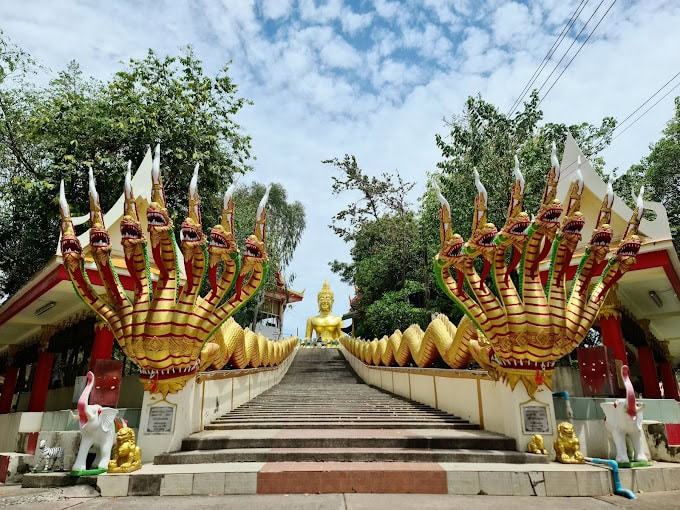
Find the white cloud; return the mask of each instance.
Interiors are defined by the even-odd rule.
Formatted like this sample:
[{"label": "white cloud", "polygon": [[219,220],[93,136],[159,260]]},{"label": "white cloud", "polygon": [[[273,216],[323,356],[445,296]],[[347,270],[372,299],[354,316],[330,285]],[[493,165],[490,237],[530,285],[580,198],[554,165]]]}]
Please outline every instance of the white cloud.
[{"label": "white cloud", "polygon": [[329,0],[317,6],[315,0],[300,0],[298,1],[301,17],[304,20],[311,23],[326,23],[334,19],[338,19],[343,11],[343,4],[342,0]]},{"label": "white cloud", "polygon": [[526,5],[515,2],[509,2],[499,7],[493,14],[492,19],[492,28],[494,41],[500,45],[512,45],[516,42],[523,41],[529,38],[538,31],[538,27],[534,27],[528,10]]},{"label": "white cloud", "polygon": [[383,18],[390,19],[395,17],[400,7],[399,3],[395,1],[391,2],[387,0],[375,0],[375,9],[378,15]]},{"label": "white cloud", "polygon": [[262,12],[265,19],[272,19],[277,20],[281,18],[285,18],[289,16],[292,6],[293,0],[262,0]]},{"label": "white cloud", "polygon": [[353,34],[366,28],[372,24],[374,16],[370,13],[357,14],[349,10],[343,12],[341,19],[343,30],[349,34]]},{"label": "white cloud", "polygon": [[350,45],[340,37],[335,37],[325,44],[321,50],[320,54],[322,62],[326,65],[337,68],[345,68],[350,69],[359,66],[362,60],[357,51]]}]

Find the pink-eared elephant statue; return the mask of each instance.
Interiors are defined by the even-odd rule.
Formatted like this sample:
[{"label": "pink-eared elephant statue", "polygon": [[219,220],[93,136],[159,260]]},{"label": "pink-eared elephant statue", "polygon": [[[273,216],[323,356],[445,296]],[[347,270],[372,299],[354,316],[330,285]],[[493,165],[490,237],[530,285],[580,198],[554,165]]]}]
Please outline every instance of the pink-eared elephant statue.
[{"label": "pink-eared elephant statue", "polygon": [[[632,461],[644,462],[648,460],[644,451],[643,416],[642,410],[645,404],[636,401],[633,387],[631,382],[629,369],[628,365],[622,365],[622,376],[626,392],[626,398],[617,399],[613,402],[604,402],[600,404],[605,416],[605,426],[612,438],[616,449],[616,462],[620,464]],[[634,459],[629,459],[626,443],[626,436],[630,437],[634,451]]]},{"label": "pink-eared elephant statue", "polygon": [[87,383],[78,401],[78,412],[81,436],[81,440],[78,454],[72,468],[72,474],[78,474],[86,470],[86,461],[89,450],[93,446],[98,450],[92,466],[96,470],[107,470],[116,434],[114,421],[118,412],[117,409],[105,407],[95,404],[89,404],[89,398],[94,382],[94,376],[93,372],[87,372]]}]

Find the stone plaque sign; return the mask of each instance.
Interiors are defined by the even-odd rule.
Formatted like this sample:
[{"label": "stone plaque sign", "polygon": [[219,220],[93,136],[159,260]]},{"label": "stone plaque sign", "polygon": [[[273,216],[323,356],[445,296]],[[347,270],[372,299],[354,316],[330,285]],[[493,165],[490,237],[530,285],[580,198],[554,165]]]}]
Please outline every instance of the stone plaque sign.
[{"label": "stone plaque sign", "polygon": [[548,417],[546,406],[540,405],[522,405],[521,411],[524,434],[534,434],[538,433],[545,434],[550,434],[550,423]]},{"label": "stone plaque sign", "polygon": [[174,416],[175,408],[172,406],[155,406],[149,408],[149,414],[146,429],[146,433],[171,433],[174,428]]}]

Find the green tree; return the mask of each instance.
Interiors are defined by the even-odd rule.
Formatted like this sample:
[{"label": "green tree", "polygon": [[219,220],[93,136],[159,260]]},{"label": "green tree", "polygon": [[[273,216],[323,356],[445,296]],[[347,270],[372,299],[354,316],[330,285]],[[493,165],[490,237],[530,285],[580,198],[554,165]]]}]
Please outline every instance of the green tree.
[{"label": "green tree", "polygon": [[335,215],[330,226],[336,234],[352,245],[350,252],[351,262],[333,261],[330,267],[346,282],[357,286],[361,297],[358,304],[359,311],[364,312],[365,318],[357,323],[357,334],[368,339],[392,333],[395,329],[417,323],[426,326],[431,310],[428,305],[430,270],[424,266],[425,247],[421,240],[419,221],[405,198],[414,185],[402,179],[398,172],[394,175],[384,173],[379,177],[368,177],[359,166],[354,156],[345,155],[344,160],[334,159],[323,161],[339,170],[340,177],[333,175],[333,193],[353,196],[357,198]]},{"label": "green tree", "polygon": [[[284,271],[291,261],[295,250],[300,240],[306,224],[304,206],[298,201],[288,202],[287,192],[281,184],[272,183],[267,206],[266,247],[269,258],[269,265],[270,269],[264,288],[269,289],[275,287],[275,281],[274,272],[279,271]],[[239,246],[244,246],[246,237],[252,233],[258,205],[265,192],[266,186],[259,183],[253,183],[248,186],[242,185],[237,187],[234,193],[235,211],[235,237]],[[235,316],[235,320],[244,326],[248,326],[254,329],[257,322],[260,318],[260,309],[264,300],[264,292],[260,292],[256,298],[248,302]],[[289,282],[295,275],[288,275]]]},{"label": "green tree", "polygon": [[[249,170],[250,139],[235,121],[235,115],[250,101],[237,96],[237,87],[228,75],[229,67],[225,66],[213,77],[206,75],[192,49],[188,47],[177,57],[159,57],[151,49],[143,60],[133,59],[107,82],[84,78],[77,64],[72,63],[44,88],[35,89],[25,77],[0,83],[0,184],[0,236],[9,242],[0,255],[0,287],[6,296],[16,291],[53,255],[59,233],[56,198],[59,181],[64,178],[73,216],[88,212],[86,166],[93,166],[104,209],[108,209],[121,193],[126,161],[140,162],[149,144],[161,143],[161,162],[169,209],[178,230],[186,211],[188,186],[195,163],[200,163],[200,189],[204,221],[208,224],[218,220],[222,205],[221,194],[235,175]],[[9,70],[32,68],[26,53],[7,50],[9,43],[1,39],[1,79]]]}]

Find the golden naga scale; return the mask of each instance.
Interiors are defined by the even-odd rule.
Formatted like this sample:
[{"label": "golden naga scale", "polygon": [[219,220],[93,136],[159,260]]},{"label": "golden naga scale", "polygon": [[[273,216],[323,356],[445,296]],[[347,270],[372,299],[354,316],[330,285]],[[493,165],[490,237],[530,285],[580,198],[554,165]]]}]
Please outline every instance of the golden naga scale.
[{"label": "golden naga scale", "polygon": [[[426,367],[440,357],[452,368],[465,368],[473,358],[482,367],[514,388],[520,380],[531,397],[542,383],[550,388],[555,362],[576,348],[590,329],[611,287],[634,265],[641,244],[637,232],[643,212],[642,189],[623,237],[617,248],[611,252],[609,247],[613,234],[610,224],[614,195],[610,185],[604,198],[594,230],[580,262],[571,288],[567,287],[566,274],[585,222],[580,209],[583,180],[579,169],[569,191],[564,219],[560,222],[564,207],[556,197],[560,171],[553,143],[552,166],[548,174],[541,205],[533,220],[523,210],[524,180],[515,157],[515,178],[506,221],[500,231],[487,220],[487,193],[475,170],[475,179],[478,192],[475,202],[472,234],[467,241],[454,231],[450,206],[434,182],[433,186],[440,201],[440,249],[434,260],[434,272],[441,288],[465,314],[457,328],[443,315],[436,317],[424,332],[415,324],[402,333],[397,330],[392,336],[370,342],[349,338],[341,340],[344,346],[366,363],[403,366],[412,360],[420,367]],[[542,284],[539,265],[549,256],[547,286]],[[481,275],[474,265],[479,257],[484,262]],[[515,285],[510,275],[517,269],[519,285]],[[594,271],[604,263],[604,268],[598,277]]]},{"label": "golden naga scale", "polygon": [[[268,256],[265,250],[266,205],[269,189],[259,204],[254,232],[247,238],[243,255],[239,253],[233,234],[233,185],[225,194],[221,221],[211,229],[209,237],[203,233],[197,184],[198,164],[194,170],[189,191],[189,210],[181,229],[181,247],[184,258],[186,281],[181,286],[178,271],[177,245],[173,233],[173,223],[168,213],[160,170],[160,147],[156,146],[152,165],[152,191],[147,216],[151,252],[159,277],[152,285],[146,239],[143,233],[131,182],[129,162],[124,188],[125,208],[120,228],[126,266],[134,283],[134,297],[129,297],[120,283],[111,258],[111,244],[91,169],[90,174],[90,247],[98,272],[107,293],[100,297],[88,279],[83,251],[74,229],[62,181],[60,190],[61,248],[64,264],[77,293],[88,306],[106,321],[125,354],[139,367],[141,380],[146,390],[165,395],[179,391],[201,368],[221,368],[229,361],[242,369],[248,363],[277,365],[292,351],[297,341],[282,341],[270,346],[267,339],[253,338],[229,318],[261,289],[268,269]],[[206,275],[212,290],[202,298],[198,292]]]}]

